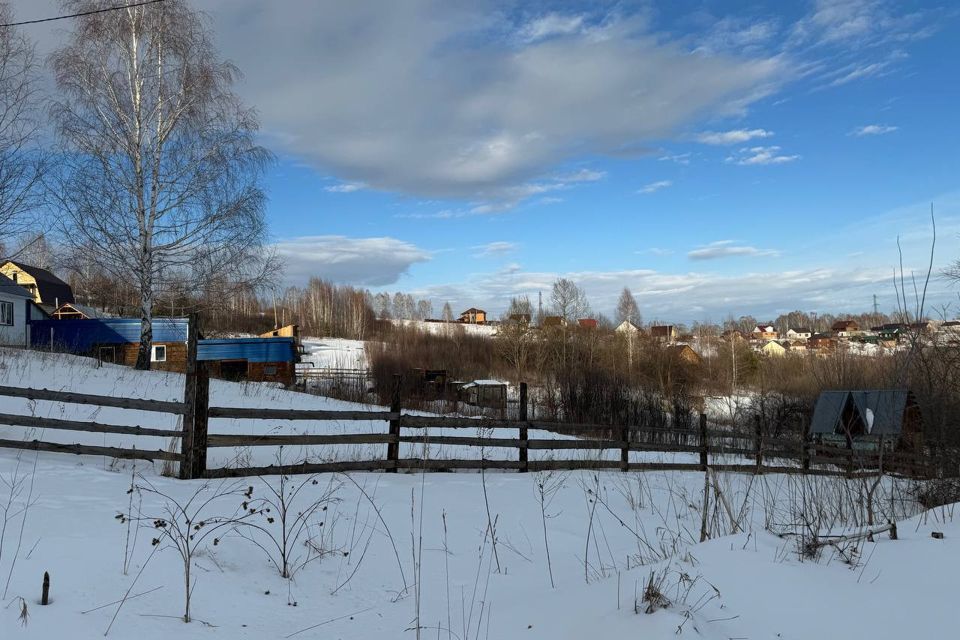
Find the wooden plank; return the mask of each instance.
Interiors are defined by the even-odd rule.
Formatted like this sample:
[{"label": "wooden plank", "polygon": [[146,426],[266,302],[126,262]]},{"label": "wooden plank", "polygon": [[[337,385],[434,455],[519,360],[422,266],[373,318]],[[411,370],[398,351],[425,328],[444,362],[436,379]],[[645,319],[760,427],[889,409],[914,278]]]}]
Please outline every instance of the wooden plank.
[{"label": "wooden plank", "polygon": [[0,386],[0,396],[23,398],[31,400],[61,402],[73,404],[92,405],[106,407],[147,411],[182,415],[186,409],[184,403],[179,402],[126,398],[41,389],[34,389],[4,386]]},{"label": "wooden plank", "polygon": [[474,437],[448,436],[431,436],[427,437],[421,436],[399,436],[399,442],[417,444],[427,442],[430,444],[445,445],[456,445],[481,448],[486,447],[520,448],[520,440],[513,438],[496,438]]},{"label": "wooden plank", "polygon": [[9,414],[0,414],[0,424],[32,428],[50,429],[72,431],[90,432],[155,437],[182,437],[182,431],[171,429],[167,430],[163,429],[145,428],[137,426],[116,425],[91,422],[66,420]]},{"label": "wooden plank", "polygon": [[79,455],[89,455],[128,459],[165,460],[180,461],[183,457],[179,453],[162,450],[149,450],[131,449],[73,444],[65,444],[34,440],[27,441],[19,440],[0,440],[0,448],[21,449],[25,450],[74,454]]},{"label": "wooden plank", "polygon": [[397,442],[396,436],[385,434],[357,434],[325,435],[303,434],[285,435],[267,434],[259,435],[237,434],[209,434],[207,447],[219,448],[226,447],[319,445],[385,444],[389,444]]},{"label": "wooden plank", "polygon": [[[457,459],[446,460],[442,459],[423,460],[416,459],[400,459],[397,463],[397,469],[437,471],[446,471],[459,469],[464,470],[496,469],[505,470],[519,470],[521,466],[518,460]],[[535,462],[530,460],[529,464],[532,469]]]},{"label": "wooden plank", "polygon": [[323,421],[385,421],[394,420],[399,417],[398,413],[387,411],[346,411],[312,410],[269,409],[259,408],[241,408],[209,407],[208,418],[260,419],[265,420],[286,420],[295,421],[300,420]]},{"label": "wooden plank", "polygon": [[395,463],[385,460],[375,460],[373,461],[353,461],[318,463],[306,463],[286,465],[276,465],[257,467],[207,469],[203,475],[207,478],[221,478],[293,474],[332,473],[354,471],[374,471],[387,470],[395,467]]}]

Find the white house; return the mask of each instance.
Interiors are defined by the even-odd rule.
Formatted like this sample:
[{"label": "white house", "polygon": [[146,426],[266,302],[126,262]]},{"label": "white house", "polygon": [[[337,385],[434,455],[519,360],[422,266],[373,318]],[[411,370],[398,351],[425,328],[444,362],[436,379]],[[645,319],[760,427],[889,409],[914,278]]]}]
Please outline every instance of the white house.
[{"label": "white house", "polygon": [[642,330],[636,325],[629,320],[625,320],[616,327],[615,331],[618,333],[630,335],[634,335],[638,334]]},{"label": "white house", "polygon": [[0,273],[0,345],[25,347],[29,345],[28,322],[32,309],[34,296],[5,276]]},{"label": "white house", "polygon": [[812,332],[809,328],[803,327],[790,327],[786,333],[786,338],[790,340],[807,340],[812,336]]}]

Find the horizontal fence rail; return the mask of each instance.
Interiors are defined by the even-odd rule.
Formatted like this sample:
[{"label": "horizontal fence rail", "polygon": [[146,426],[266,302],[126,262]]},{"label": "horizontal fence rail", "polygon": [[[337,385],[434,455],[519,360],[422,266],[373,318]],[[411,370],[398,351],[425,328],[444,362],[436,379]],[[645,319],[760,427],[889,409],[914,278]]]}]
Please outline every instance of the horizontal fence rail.
[{"label": "horizontal fence rail", "polygon": [[181,415],[185,413],[187,407],[186,403],[179,402],[117,397],[40,389],[32,389],[16,387],[0,386],[0,396],[86,405],[166,413]]}]

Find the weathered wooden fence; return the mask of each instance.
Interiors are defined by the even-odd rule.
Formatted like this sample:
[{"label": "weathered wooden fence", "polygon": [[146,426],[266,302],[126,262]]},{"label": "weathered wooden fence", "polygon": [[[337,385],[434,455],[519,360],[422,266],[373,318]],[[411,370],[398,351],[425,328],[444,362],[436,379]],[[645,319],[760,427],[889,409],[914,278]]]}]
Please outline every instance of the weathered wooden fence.
[{"label": "weathered wooden fence", "polygon": [[[135,399],[0,386],[0,396],[170,414],[181,417],[179,430],[5,414],[0,414],[0,424],[32,428],[180,439],[179,452],[171,450],[65,444],[39,440],[0,439],[0,447],[177,462],[181,479],[296,473],[420,470],[435,471],[494,469],[522,471],[597,469],[629,471],[671,470],[692,471],[708,469],[758,473],[852,474],[881,471],[924,477],[928,472],[922,456],[883,449],[866,451],[814,443],[809,437],[768,438],[757,421],[750,430],[710,428],[706,415],[700,414],[698,426],[687,429],[562,423],[527,419],[527,385],[520,385],[519,420],[414,415],[402,412],[398,377],[389,410],[340,411],[217,407],[209,404],[209,379],[205,364],[196,360],[197,325],[191,321],[188,343],[188,357],[183,402]],[[209,448],[358,445],[384,445],[383,454],[372,459],[250,467],[206,468]],[[387,425],[384,433],[263,435],[208,433],[210,419],[272,420],[310,422],[382,421]],[[400,444],[449,445],[480,453],[477,457],[452,459],[402,458]],[[630,459],[635,451],[689,454],[689,461],[649,461]],[[592,452],[586,455],[530,460],[529,451]],[[487,457],[491,450],[516,450],[510,459]],[[475,430],[472,435],[449,435],[458,431]],[[543,432],[541,437],[530,438],[530,430]],[[620,455],[604,455],[614,450]]]}]

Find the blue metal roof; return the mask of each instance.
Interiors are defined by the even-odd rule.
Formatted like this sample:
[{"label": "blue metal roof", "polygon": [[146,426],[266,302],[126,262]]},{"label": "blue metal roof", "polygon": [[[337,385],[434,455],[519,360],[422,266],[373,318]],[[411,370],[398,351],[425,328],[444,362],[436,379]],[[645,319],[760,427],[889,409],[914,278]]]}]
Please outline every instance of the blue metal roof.
[{"label": "blue metal roof", "polygon": [[[31,346],[41,348],[50,348],[52,343],[54,348],[66,350],[77,353],[87,353],[99,344],[123,344],[139,342],[141,321],[136,318],[100,318],[102,319],[52,320],[34,321],[30,323]],[[153,342],[187,342],[188,320],[184,318],[157,318],[152,321]]]},{"label": "blue metal roof", "polygon": [[250,362],[296,362],[296,350],[294,338],[269,337],[271,338],[246,338],[206,339],[198,341],[198,360],[204,361],[241,359]]}]

